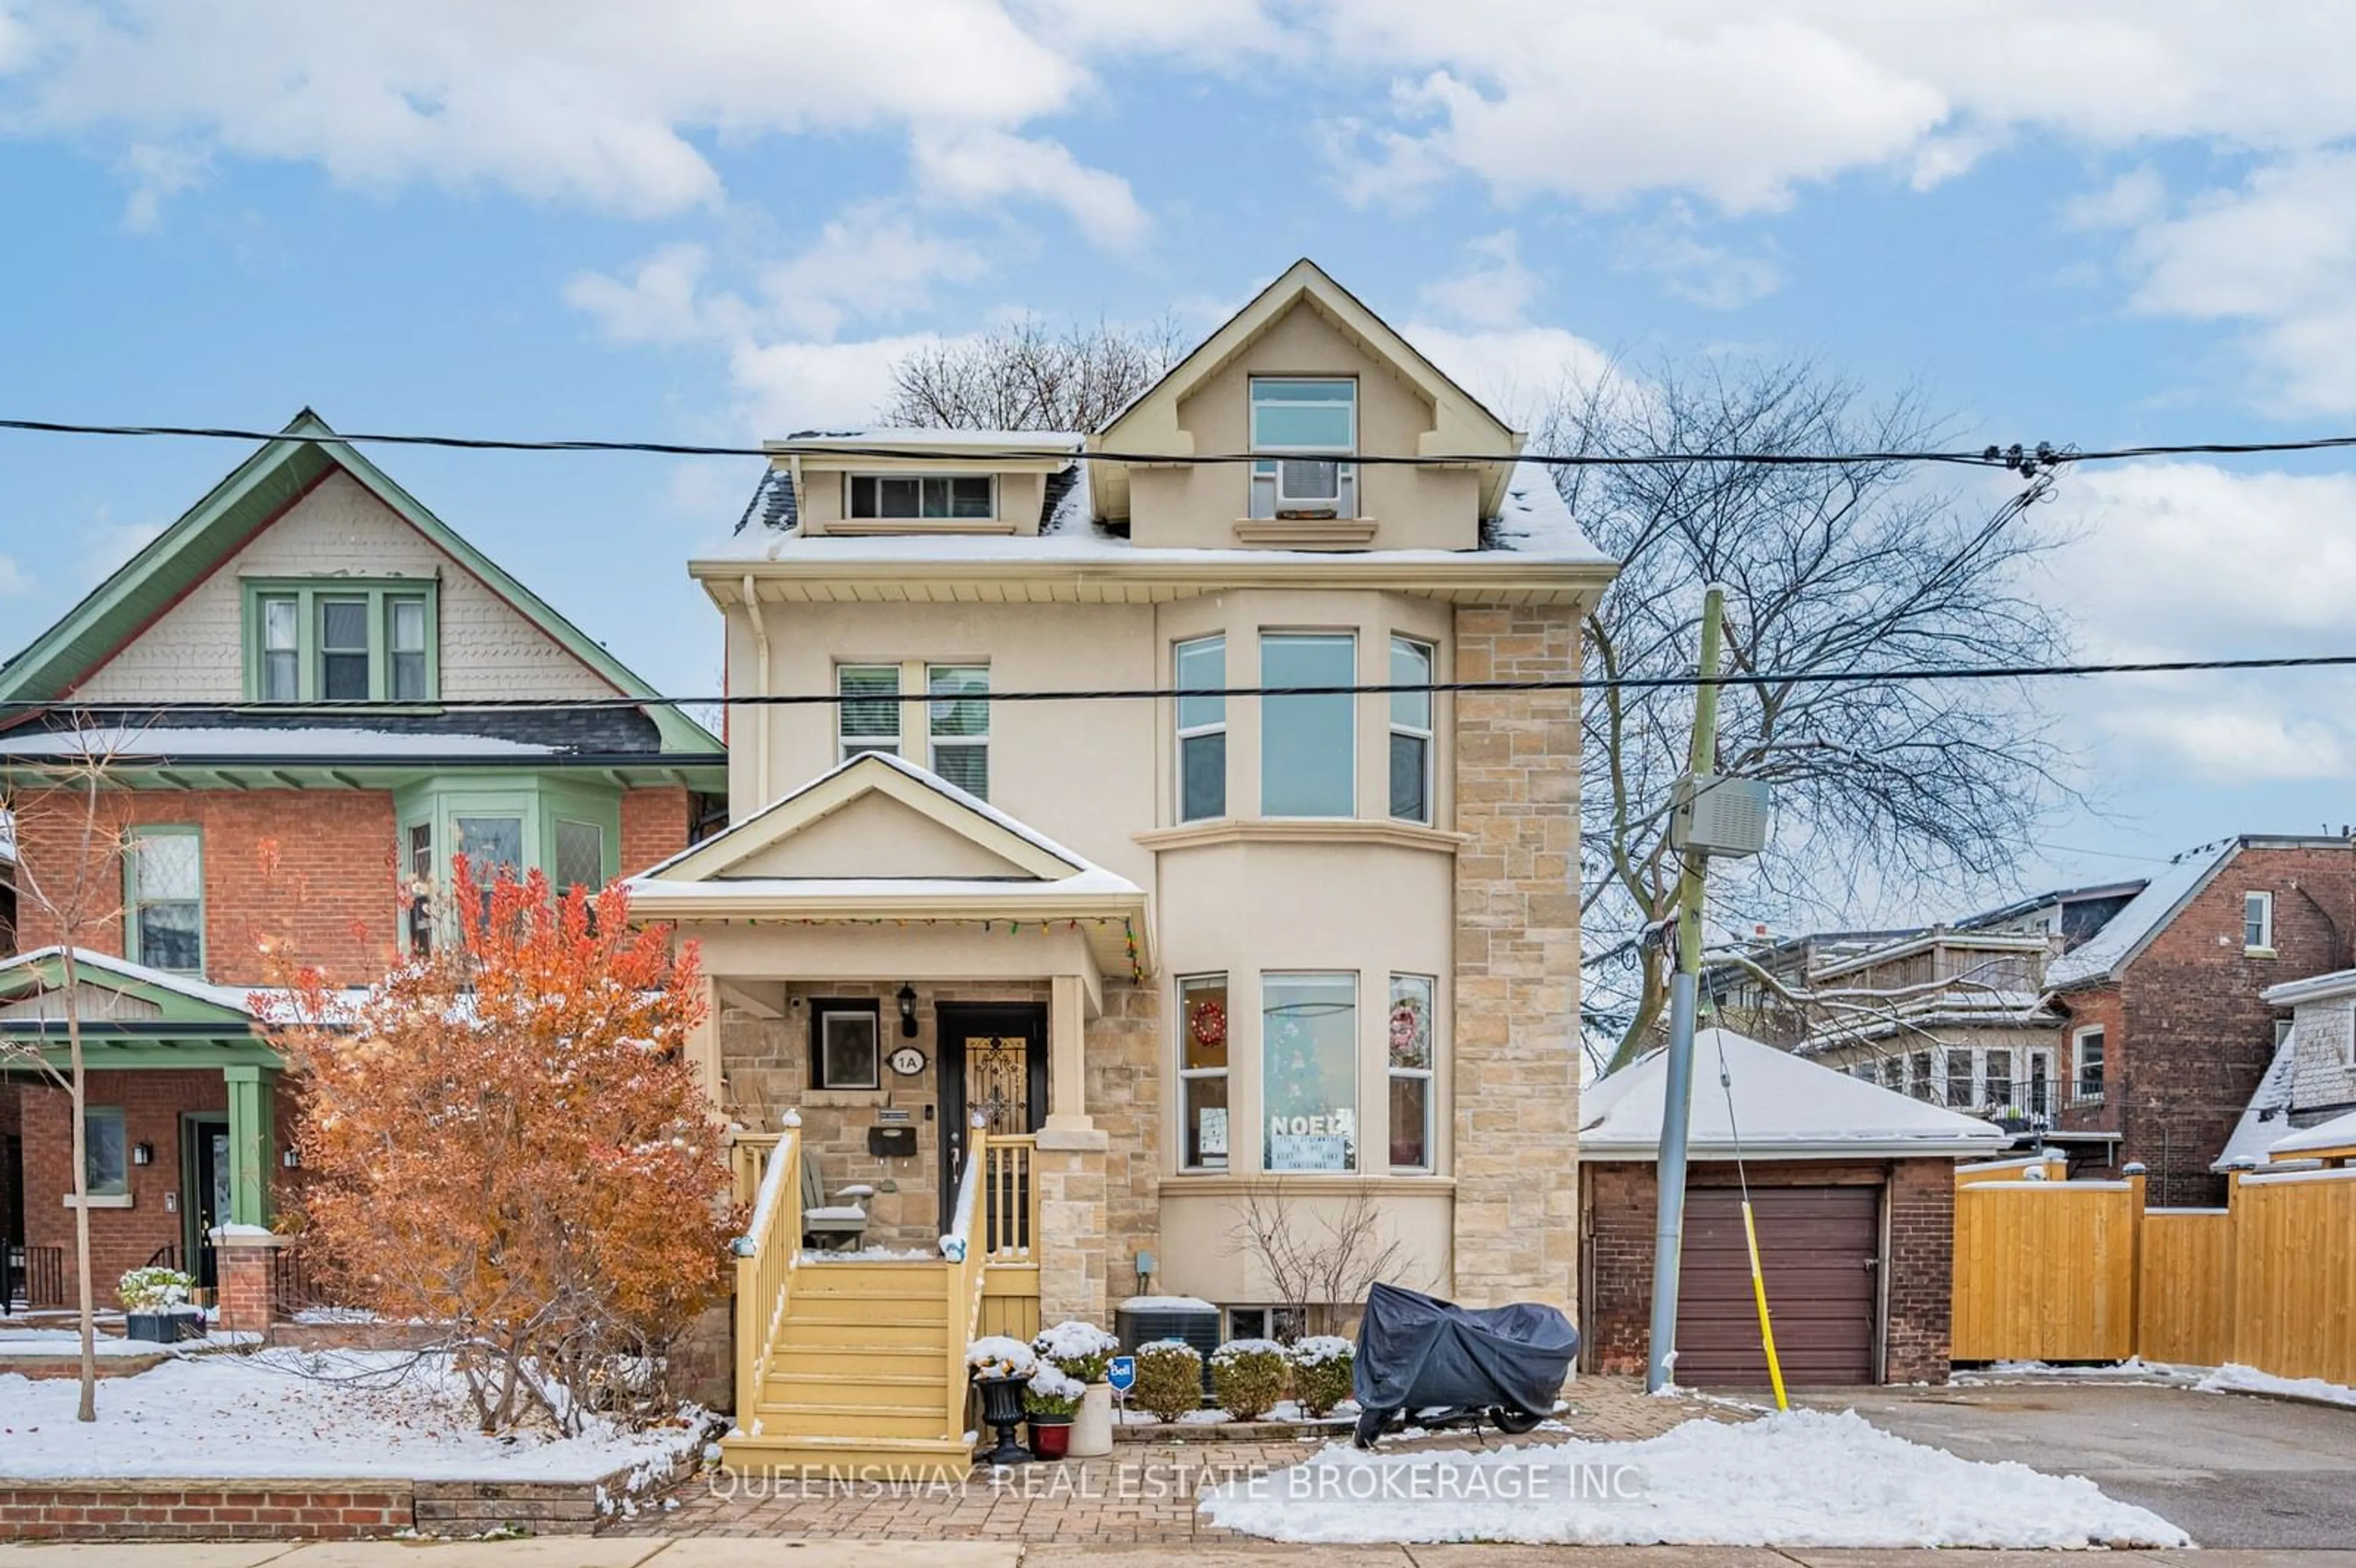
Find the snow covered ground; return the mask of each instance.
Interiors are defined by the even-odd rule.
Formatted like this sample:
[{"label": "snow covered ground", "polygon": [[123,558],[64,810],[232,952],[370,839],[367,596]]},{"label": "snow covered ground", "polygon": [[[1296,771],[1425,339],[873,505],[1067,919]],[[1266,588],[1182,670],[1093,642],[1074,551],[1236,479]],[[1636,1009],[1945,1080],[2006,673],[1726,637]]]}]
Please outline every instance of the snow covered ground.
[{"label": "snow covered ground", "polygon": [[249,1355],[219,1355],[170,1360],[137,1377],[108,1380],[98,1387],[98,1422],[76,1423],[77,1381],[0,1375],[0,1477],[395,1477],[406,1479],[594,1480],[628,1467],[650,1477],[702,1440],[695,1424],[630,1435],[602,1424],[577,1439],[527,1434],[509,1442],[476,1432],[460,1387],[441,1359],[377,1351],[304,1352],[275,1348]]},{"label": "snow covered ground", "polygon": [[[213,1330],[203,1339],[166,1345],[100,1333],[94,1340],[94,1354],[101,1358],[129,1358],[215,1353],[260,1342],[262,1336],[256,1333]],[[0,1328],[0,1358],[79,1358],[80,1342],[79,1332],[72,1328]]]},{"label": "snow covered ground", "polygon": [[2356,1407],[2356,1388],[2313,1378],[2286,1378],[2242,1365],[2230,1363],[2209,1372],[2192,1386],[2203,1392],[2256,1393]]},{"label": "snow covered ground", "polygon": [[2356,1407],[2356,1389],[2320,1379],[2286,1377],[2233,1362],[2218,1368],[2172,1364],[2132,1359],[2116,1364],[2060,1366],[2032,1361],[1998,1362],[1972,1372],[1956,1373],[1952,1381],[1958,1386],[1984,1386],[1996,1383],[2084,1382],[2181,1387],[2206,1392],[2258,1394]]},{"label": "snow covered ground", "polygon": [[2183,1531],[2148,1510],[2111,1499],[2083,1477],[2048,1476],[2019,1464],[1973,1461],[1887,1434],[1852,1413],[1792,1412],[1741,1424],[1694,1420],[1644,1443],[1571,1442],[1477,1452],[1364,1454],[1337,1444],[1300,1467],[1221,1488],[1200,1505],[1209,1523],[1280,1541],[1330,1542],[1479,1541],[1630,1545],[1665,1543],[1834,1548],[2071,1548],[2109,1543],[2180,1547],[2191,1544]]}]

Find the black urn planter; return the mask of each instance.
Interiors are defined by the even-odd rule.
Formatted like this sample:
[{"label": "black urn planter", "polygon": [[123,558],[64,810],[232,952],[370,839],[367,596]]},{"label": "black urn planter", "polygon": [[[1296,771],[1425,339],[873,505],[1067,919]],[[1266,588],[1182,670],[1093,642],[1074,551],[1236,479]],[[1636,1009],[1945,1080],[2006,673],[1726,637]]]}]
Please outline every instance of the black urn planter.
[{"label": "black urn planter", "polygon": [[1015,1429],[1024,1421],[1023,1392],[1028,1380],[1018,1377],[975,1379],[975,1384],[982,1395],[982,1421],[998,1432],[998,1445],[989,1452],[978,1456],[977,1463],[995,1467],[1030,1462],[1032,1456],[1014,1437]]},{"label": "black urn planter", "polygon": [[129,1339],[166,1345],[204,1337],[207,1328],[202,1313],[165,1309],[149,1311],[127,1311],[124,1315],[125,1337]]}]

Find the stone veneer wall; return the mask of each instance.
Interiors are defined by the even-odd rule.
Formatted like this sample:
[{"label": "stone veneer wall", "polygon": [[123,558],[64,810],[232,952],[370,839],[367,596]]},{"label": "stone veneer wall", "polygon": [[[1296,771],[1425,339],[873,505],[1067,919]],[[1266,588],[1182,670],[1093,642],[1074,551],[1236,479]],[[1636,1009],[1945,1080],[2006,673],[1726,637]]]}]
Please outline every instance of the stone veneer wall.
[{"label": "stone veneer wall", "polygon": [[1135,1255],[1141,1251],[1160,1253],[1159,1227],[1162,1104],[1161,988],[1151,981],[1140,986],[1106,984],[1101,1014],[1086,1025],[1086,1109],[1109,1142],[1104,1157],[1107,1292],[1114,1304],[1135,1293]]},{"label": "stone veneer wall", "polygon": [[[1455,698],[1456,827],[1468,839],[1457,859],[1457,944],[1454,1006],[1454,1293],[1472,1307],[1538,1300],[1576,1314],[1580,1053],[1577,1037],[1579,950],[1577,874],[1580,732],[1579,694],[1567,690],[1459,695]],[[1467,681],[1575,677],[1580,666],[1579,610],[1571,606],[1464,607],[1456,610],[1455,677]]]}]

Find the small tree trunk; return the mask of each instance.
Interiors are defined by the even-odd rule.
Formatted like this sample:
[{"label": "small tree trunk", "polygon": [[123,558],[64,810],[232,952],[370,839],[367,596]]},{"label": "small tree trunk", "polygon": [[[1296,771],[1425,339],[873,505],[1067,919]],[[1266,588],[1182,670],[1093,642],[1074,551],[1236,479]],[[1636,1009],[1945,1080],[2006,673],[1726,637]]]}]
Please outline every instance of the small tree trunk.
[{"label": "small tree trunk", "polygon": [[63,949],[64,997],[70,1050],[70,1097],[71,1122],[71,1176],[74,1192],[80,1339],[80,1343],[79,1422],[94,1422],[96,1382],[94,1304],[88,1192],[86,1105],[86,1078],[80,1027],[77,953],[70,943]]}]

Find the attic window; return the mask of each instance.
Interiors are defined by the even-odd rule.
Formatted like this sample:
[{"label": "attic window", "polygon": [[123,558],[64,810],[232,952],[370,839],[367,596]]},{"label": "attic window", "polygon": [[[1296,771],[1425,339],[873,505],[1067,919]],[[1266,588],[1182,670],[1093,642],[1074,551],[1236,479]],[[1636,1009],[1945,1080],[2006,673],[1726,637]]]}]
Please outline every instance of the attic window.
[{"label": "attic window", "polygon": [[1250,383],[1250,440],[1252,452],[1282,454],[1252,463],[1249,515],[1254,517],[1354,517],[1356,514],[1355,456],[1357,442],[1356,382],[1343,379],[1254,378]]},{"label": "attic window", "polygon": [[906,475],[854,475],[848,476],[845,517],[855,519],[898,519],[919,520],[988,519],[995,517],[994,480],[989,476],[946,476]]}]

